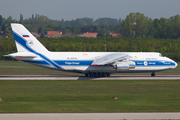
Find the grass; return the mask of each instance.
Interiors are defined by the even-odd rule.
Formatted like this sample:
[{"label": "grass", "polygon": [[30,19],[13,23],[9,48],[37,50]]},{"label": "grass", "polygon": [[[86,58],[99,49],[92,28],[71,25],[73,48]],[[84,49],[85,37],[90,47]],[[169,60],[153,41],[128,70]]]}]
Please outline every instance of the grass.
[{"label": "grass", "polygon": [[61,71],[54,70],[40,67],[26,63],[19,61],[0,61],[0,75],[83,75],[81,74],[73,73]]},{"label": "grass", "polygon": [[[164,81],[160,80],[156,81],[135,81],[131,80],[125,81],[90,81],[83,80],[73,81],[40,81],[33,80],[29,81],[0,81],[0,97],[3,101],[0,104],[0,113],[47,113],[76,113],[111,112],[180,112],[180,91],[179,87],[180,85],[180,81]],[[119,97],[116,101],[113,97]]]},{"label": "grass", "polygon": [[[162,80],[144,80],[137,81],[129,80],[125,81],[121,80],[117,81],[105,81],[80,80],[74,81],[51,81],[53,80],[45,81],[41,80],[41,81],[32,80],[26,81],[7,81],[3,80],[5,81],[0,81],[0,97],[3,101],[0,104],[0,113],[91,113],[106,112],[104,113],[115,112],[180,112],[180,91],[179,87],[180,85],[180,81]],[[51,70],[35,66],[21,62],[15,61],[0,61],[0,75],[76,75],[76,73],[71,73],[59,71]],[[158,72],[157,74],[171,74],[180,75],[180,69],[179,65],[176,69],[162,72]],[[117,97],[117,100],[113,99],[113,97]]]},{"label": "grass", "polygon": [[[61,71],[51,70],[49,69],[36,66],[26,63],[18,61],[0,61],[0,75],[81,75],[81,76],[84,74],[76,73]],[[180,75],[180,66],[176,66],[178,67],[172,70],[169,70],[160,72],[156,72],[157,75]],[[135,74],[131,73],[119,73],[114,75],[149,75],[152,73],[133,73]],[[180,63],[179,61],[178,64]]]}]

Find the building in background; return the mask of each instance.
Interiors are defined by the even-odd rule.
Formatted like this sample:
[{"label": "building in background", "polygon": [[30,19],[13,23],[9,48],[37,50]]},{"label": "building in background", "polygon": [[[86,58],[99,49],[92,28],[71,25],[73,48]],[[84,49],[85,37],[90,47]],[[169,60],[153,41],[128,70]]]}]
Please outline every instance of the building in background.
[{"label": "building in background", "polygon": [[112,38],[113,37],[123,37],[119,34],[110,34]]},{"label": "building in background", "polygon": [[73,34],[72,32],[64,32],[63,36],[64,35],[65,35],[69,36]]},{"label": "building in background", "polygon": [[40,38],[40,34],[39,34],[35,32],[31,32],[34,37],[39,38]]},{"label": "building in background", "polygon": [[77,36],[82,37],[91,37],[96,38],[98,33],[87,33],[89,32],[85,33]]},{"label": "building in background", "polygon": [[55,38],[63,36],[62,35],[62,31],[47,31],[47,35],[44,37],[48,37]]}]

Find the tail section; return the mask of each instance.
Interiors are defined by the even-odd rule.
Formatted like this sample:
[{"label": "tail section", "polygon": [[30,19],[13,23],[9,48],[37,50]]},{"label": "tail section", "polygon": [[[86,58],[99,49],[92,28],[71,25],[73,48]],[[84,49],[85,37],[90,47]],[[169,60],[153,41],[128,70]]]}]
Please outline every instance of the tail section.
[{"label": "tail section", "polygon": [[48,52],[48,50],[33,36],[23,25],[15,23],[12,23],[11,25],[14,36],[15,41],[18,53],[19,52],[31,52],[35,53],[40,52]]}]

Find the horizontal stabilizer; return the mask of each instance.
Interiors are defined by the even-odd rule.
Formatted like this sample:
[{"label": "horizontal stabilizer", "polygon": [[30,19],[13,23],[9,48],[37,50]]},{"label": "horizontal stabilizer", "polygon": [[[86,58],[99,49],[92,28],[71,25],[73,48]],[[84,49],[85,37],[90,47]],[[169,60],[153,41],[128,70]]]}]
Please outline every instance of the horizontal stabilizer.
[{"label": "horizontal stabilizer", "polygon": [[37,56],[24,56],[18,55],[20,56],[13,56],[16,58],[35,58]]},{"label": "horizontal stabilizer", "polygon": [[34,54],[29,52],[16,52],[18,53],[14,53],[7,55],[2,55],[6,57],[20,58],[34,58],[38,56]]}]

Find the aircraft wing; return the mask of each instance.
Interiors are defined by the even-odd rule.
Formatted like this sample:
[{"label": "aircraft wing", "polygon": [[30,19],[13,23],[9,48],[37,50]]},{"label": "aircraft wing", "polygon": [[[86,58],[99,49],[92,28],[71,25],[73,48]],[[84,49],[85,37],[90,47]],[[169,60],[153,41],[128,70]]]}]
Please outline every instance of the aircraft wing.
[{"label": "aircraft wing", "polygon": [[122,54],[112,53],[114,54],[109,54],[98,58],[95,60],[94,61],[91,65],[93,66],[102,65],[111,65],[115,63],[117,61],[121,61],[129,58],[131,57],[127,54],[120,53]]}]

